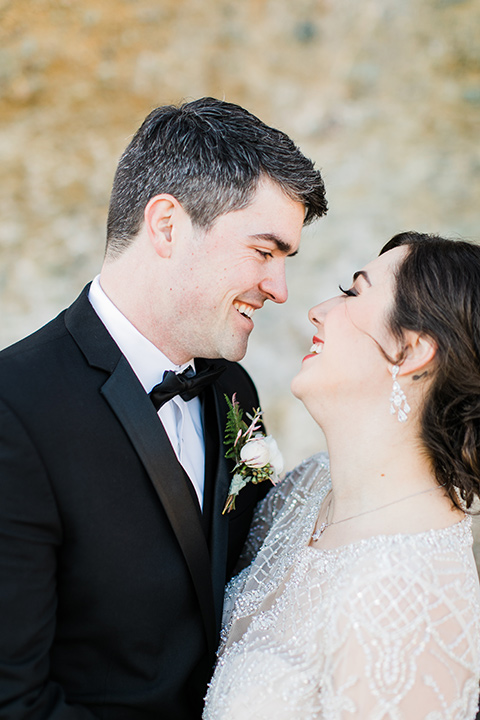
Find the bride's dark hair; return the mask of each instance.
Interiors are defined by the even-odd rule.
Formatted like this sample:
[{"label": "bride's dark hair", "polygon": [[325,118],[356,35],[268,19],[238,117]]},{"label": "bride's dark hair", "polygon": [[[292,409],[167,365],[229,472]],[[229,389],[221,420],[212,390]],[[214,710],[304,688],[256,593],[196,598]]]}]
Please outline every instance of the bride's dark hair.
[{"label": "bride's dark hair", "polygon": [[459,505],[455,487],[468,509],[480,491],[480,247],[465,241],[455,241],[433,235],[405,232],[395,236],[382,248],[380,255],[396,247],[408,246],[408,253],[397,269],[394,307],[388,320],[392,333],[401,340],[405,330],[412,330],[430,337],[437,343],[436,361],[421,420],[421,437],[431,461],[438,482],[444,485],[455,505]]}]

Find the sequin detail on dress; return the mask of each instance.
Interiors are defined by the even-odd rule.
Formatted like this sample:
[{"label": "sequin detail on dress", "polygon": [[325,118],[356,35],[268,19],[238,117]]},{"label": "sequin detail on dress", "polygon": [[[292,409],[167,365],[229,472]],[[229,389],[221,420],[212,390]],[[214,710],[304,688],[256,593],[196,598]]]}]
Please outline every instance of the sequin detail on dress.
[{"label": "sequin detail on dress", "polygon": [[318,550],[307,546],[321,504],[330,487],[327,456],[318,455],[303,463],[269,494],[256,514],[246,549],[245,563],[255,558],[228,586],[225,600],[224,625],[218,663],[207,695],[204,720],[345,720],[353,718],[368,720],[468,720],[476,717],[480,672],[480,589],[472,552],[471,521],[468,517],[451,527],[412,535],[377,536],[333,550]]}]

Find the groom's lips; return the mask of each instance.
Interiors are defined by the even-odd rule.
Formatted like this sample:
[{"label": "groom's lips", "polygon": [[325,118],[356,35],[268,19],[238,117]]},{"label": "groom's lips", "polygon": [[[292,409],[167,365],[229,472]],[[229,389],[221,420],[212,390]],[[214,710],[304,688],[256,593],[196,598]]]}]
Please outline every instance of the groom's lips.
[{"label": "groom's lips", "polygon": [[238,300],[233,302],[234,308],[245,318],[249,320],[253,323],[252,317],[256,309],[260,309],[248,303]]}]

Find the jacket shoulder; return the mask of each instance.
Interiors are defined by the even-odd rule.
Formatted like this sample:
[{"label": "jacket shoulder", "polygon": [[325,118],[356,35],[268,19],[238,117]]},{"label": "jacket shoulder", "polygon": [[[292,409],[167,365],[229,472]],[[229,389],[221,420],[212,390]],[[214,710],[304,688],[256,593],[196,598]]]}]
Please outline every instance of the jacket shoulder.
[{"label": "jacket shoulder", "polygon": [[254,382],[243,366],[238,363],[222,359],[213,361],[214,366],[223,367],[224,371],[217,382],[217,386],[221,393],[228,395],[230,397],[236,392],[240,400],[244,399],[249,404],[258,406],[259,402],[258,395]]},{"label": "jacket shoulder", "polygon": [[37,350],[41,347],[59,338],[65,334],[65,329],[64,316],[66,311],[64,310],[55,318],[50,321],[44,326],[0,351],[0,361],[5,361],[13,359],[19,359],[23,355]]},{"label": "jacket shoulder", "polygon": [[35,332],[4,349],[0,353],[0,383],[1,391],[9,395],[15,385],[25,390],[34,386],[37,392],[51,380],[56,385],[65,375],[77,372],[79,368],[75,365],[82,354],[78,352],[78,344],[68,322],[72,325],[71,317],[81,310],[81,315],[76,324],[85,327],[84,333],[93,336],[92,327],[96,317],[86,295],[87,287],[72,305]]}]

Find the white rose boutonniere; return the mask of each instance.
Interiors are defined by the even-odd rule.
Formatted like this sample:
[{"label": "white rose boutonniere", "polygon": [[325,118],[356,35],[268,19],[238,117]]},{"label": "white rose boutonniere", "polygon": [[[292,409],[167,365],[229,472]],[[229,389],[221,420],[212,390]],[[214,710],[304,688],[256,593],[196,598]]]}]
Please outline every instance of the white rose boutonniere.
[{"label": "white rose boutonniere", "polygon": [[270,463],[278,476],[283,470],[283,459],[275,440],[271,435],[266,436],[255,436],[244,444],[240,452],[240,458],[249,468],[261,468]]},{"label": "white rose boutonniere", "polygon": [[235,508],[235,499],[242,488],[249,482],[256,484],[269,479],[273,484],[277,483],[284,467],[283,459],[276,442],[272,436],[265,436],[261,431],[259,420],[262,414],[260,409],[255,410],[253,415],[246,414],[251,423],[248,426],[243,419],[243,412],[234,394],[231,401],[225,396],[229,408],[225,436],[225,444],[228,448],[225,457],[234,459],[236,463],[233,472],[233,476],[223,514]]}]

